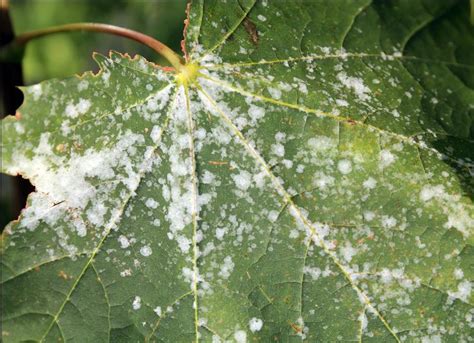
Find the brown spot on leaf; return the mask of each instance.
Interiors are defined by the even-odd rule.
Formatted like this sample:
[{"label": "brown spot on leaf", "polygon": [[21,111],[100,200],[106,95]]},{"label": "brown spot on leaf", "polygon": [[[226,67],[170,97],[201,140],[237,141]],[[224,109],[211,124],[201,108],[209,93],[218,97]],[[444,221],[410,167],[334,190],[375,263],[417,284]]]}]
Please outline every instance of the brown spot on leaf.
[{"label": "brown spot on leaf", "polygon": [[56,151],[60,152],[64,152],[65,150],[65,145],[61,143],[62,144],[59,144],[55,147]]},{"label": "brown spot on leaf", "polygon": [[223,165],[227,165],[229,163],[226,161],[209,161],[208,163],[211,165],[215,165],[219,166]]},{"label": "brown spot on leaf", "polygon": [[296,333],[302,333],[303,330],[301,326],[300,326],[295,323],[289,322],[289,324]]},{"label": "brown spot on leaf", "polygon": [[59,277],[65,280],[68,280],[69,278],[69,277],[62,269],[58,274]]},{"label": "brown spot on leaf", "polygon": [[245,18],[243,21],[243,23],[244,27],[248,34],[250,39],[254,45],[257,45],[259,41],[259,37],[258,32],[256,26],[249,18]]}]

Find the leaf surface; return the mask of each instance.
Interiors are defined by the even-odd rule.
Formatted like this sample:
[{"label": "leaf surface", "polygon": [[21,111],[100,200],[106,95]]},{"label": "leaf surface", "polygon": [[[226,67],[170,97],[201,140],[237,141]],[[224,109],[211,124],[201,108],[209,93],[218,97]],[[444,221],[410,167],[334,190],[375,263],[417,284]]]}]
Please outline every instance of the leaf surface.
[{"label": "leaf surface", "polygon": [[361,1],[273,2],[263,1],[192,1],[185,31],[188,66],[200,66],[197,78],[186,83],[139,57],[132,59],[116,53],[94,56],[101,68],[100,74],[47,81],[24,89],[26,99],[17,116],[2,121],[2,171],[28,177],[36,188],[18,221],[10,223],[3,236],[2,285],[4,294],[3,337],[6,342],[33,341],[128,342],[304,341],[415,342],[468,341],[472,335],[473,298],[472,293],[474,207],[472,203],[473,171],[474,37],[466,1],[410,1],[396,3]]}]

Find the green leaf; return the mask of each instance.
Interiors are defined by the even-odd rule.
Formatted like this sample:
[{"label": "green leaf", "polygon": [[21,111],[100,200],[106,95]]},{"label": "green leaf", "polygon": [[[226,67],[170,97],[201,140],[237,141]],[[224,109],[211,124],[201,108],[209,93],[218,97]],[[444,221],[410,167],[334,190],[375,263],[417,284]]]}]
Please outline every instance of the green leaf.
[{"label": "green leaf", "polygon": [[255,341],[464,342],[473,337],[473,202],[474,37],[467,1],[412,1],[388,2],[352,1],[192,1],[186,32],[187,68],[176,77],[138,57],[132,60],[115,52],[108,58],[96,54],[102,72],[63,80],[51,80],[24,89],[26,99],[17,116],[3,120],[2,171],[28,178],[36,187],[19,219],[6,228],[3,239],[3,338],[5,342],[32,341],[128,342]]}]

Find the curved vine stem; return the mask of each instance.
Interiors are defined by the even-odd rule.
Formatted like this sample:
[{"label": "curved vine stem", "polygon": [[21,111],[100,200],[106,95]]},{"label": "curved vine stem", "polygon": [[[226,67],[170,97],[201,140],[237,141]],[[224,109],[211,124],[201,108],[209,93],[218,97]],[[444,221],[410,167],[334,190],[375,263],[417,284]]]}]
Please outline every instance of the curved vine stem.
[{"label": "curved vine stem", "polygon": [[74,31],[89,31],[106,33],[125,37],[136,41],[149,47],[168,60],[173,67],[178,71],[182,70],[183,66],[183,59],[167,46],[154,38],[139,32],[129,29],[112,25],[100,23],[94,23],[80,22],[51,27],[43,29],[28,32],[18,35],[12,43],[16,45],[23,46],[31,40],[52,34]]}]

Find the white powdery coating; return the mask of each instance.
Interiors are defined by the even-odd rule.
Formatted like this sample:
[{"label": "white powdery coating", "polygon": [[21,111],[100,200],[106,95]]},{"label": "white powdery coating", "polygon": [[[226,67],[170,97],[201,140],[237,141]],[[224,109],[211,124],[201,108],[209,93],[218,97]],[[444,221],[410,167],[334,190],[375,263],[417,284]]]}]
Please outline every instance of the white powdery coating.
[{"label": "white powdery coating", "polygon": [[158,202],[151,198],[148,198],[145,203],[145,204],[148,208],[155,209],[158,207]]},{"label": "white powdery coating", "polygon": [[261,330],[263,326],[263,320],[255,317],[254,317],[249,321],[249,325],[250,331],[255,332],[257,332]]},{"label": "white powdery coating", "polygon": [[153,142],[158,143],[159,139],[159,138],[161,135],[161,128],[159,126],[155,125],[156,126],[153,126],[150,136],[153,141]]},{"label": "white powdery coating", "polygon": [[353,248],[348,241],[345,246],[345,247],[340,248],[340,251],[342,255],[347,262],[351,262],[353,256],[357,254],[357,249]]},{"label": "white powdery coating", "polygon": [[228,229],[222,228],[217,228],[215,234],[215,236],[218,240],[222,240],[227,230]]},{"label": "white powdery coating", "polygon": [[151,255],[152,254],[152,250],[150,246],[146,245],[140,248],[140,254],[145,257],[147,257]]},{"label": "white powdery coating", "polygon": [[381,222],[383,227],[386,228],[391,228],[397,225],[397,221],[394,217],[390,216],[382,216],[382,220]]},{"label": "white powdery coating", "polygon": [[118,240],[121,246],[121,248],[125,249],[126,248],[130,246],[130,242],[129,242],[128,238],[123,235],[122,235],[118,237]]},{"label": "white powdery coating", "polygon": [[380,273],[379,273],[382,283],[387,284],[391,283],[393,279],[392,273],[391,273],[389,269],[385,268],[384,267]]},{"label": "white powdery coating", "polygon": [[338,80],[346,87],[351,89],[355,92],[359,99],[365,101],[370,99],[369,92],[370,94],[370,89],[366,86],[364,84],[362,79],[348,76],[345,72],[339,72],[337,75]]},{"label": "white powdery coating", "polygon": [[187,253],[189,250],[192,243],[192,241],[184,236],[180,235],[177,238],[178,245],[180,249],[183,253]]},{"label": "white powdery coating", "polygon": [[375,217],[375,213],[371,211],[365,211],[363,214],[364,219],[367,221],[372,221]]},{"label": "white powdery coating", "polygon": [[32,86],[28,89],[30,91],[33,96],[34,100],[36,101],[41,97],[42,93],[42,88],[41,84],[37,84]]},{"label": "white powdery coating", "polygon": [[234,338],[237,343],[246,343],[247,341],[247,335],[245,331],[241,330],[237,330],[234,334]]},{"label": "white powdery coating", "polygon": [[282,94],[280,89],[269,87],[268,90],[270,94],[273,99],[278,100],[280,99]]},{"label": "white powdery coating", "polygon": [[316,151],[320,151],[323,152],[336,147],[337,145],[337,141],[328,137],[324,136],[316,136],[309,139],[308,142],[309,147],[310,147]]},{"label": "white powdery coating", "polygon": [[359,315],[358,319],[360,323],[361,330],[363,333],[366,329],[368,324],[368,319],[364,312],[363,312]]},{"label": "white powdery coating", "polygon": [[352,170],[352,165],[350,161],[345,159],[343,160],[338,161],[337,169],[343,174],[349,174]]},{"label": "white powdery coating", "polygon": [[377,182],[374,178],[370,177],[368,179],[363,182],[364,189],[365,188],[370,189],[374,189],[376,186]]},{"label": "white powdery coating", "polygon": [[256,121],[262,118],[265,114],[265,112],[264,108],[258,107],[254,105],[250,105],[248,112],[250,116],[255,121]]},{"label": "white powdery coating", "polygon": [[349,105],[348,102],[342,99],[336,99],[336,104],[339,106],[343,107],[347,107]]},{"label": "white powdery coating", "polygon": [[320,268],[314,267],[306,266],[303,268],[303,272],[311,276],[313,280],[317,280],[320,277],[322,272]]},{"label": "white powdery coating", "polygon": [[16,122],[15,125],[15,129],[17,133],[21,134],[25,133],[25,129],[23,125],[19,122]]},{"label": "white powdery coating", "polygon": [[434,198],[438,198],[443,196],[445,195],[444,186],[442,185],[430,186],[432,185],[425,185],[420,192],[420,199],[423,201],[429,201]]},{"label": "white powdery coating", "polygon": [[442,343],[442,340],[440,335],[429,335],[431,336],[426,336],[422,337],[421,343]]},{"label": "white powdery coating", "polygon": [[224,259],[224,263],[221,267],[220,271],[219,272],[219,276],[220,276],[225,279],[228,279],[231,274],[233,270],[235,265],[232,260],[231,256],[226,256]]},{"label": "white powdery coating", "polygon": [[244,191],[248,189],[250,187],[252,178],[250,173],[246,171],[242,170],[239,174],[235,175],[231,175],[235,183],[236,187]]},{"label": "white powdery coating", "polygon": [[104,216],[107,212],[107,208],[101,203],[97,203],[94,207],[90,208],[87,212],[87,217],[89,221],[93,224],[97,226],[102,226],[104,222]]},{"label": "white powdery coating", "polygon": [[[35,186],[37,193],[43,194],[42,205],[38,201],[35,206],[30,206],[23,211],[23,217],[21,225],[32,229],[36,228],[39,219],[47,222],[55,216],[58,220],[57,209],[62,209],[63,216],[68,214],[66,208],[84,210],[88,204],[92,203],[87,212],[88,219],[94,224],[99,225],[103,224],[104,218],[107,209],[102,200],[97,198],[100,193],[108,187],[104,181],[97,185],[89,180],[94,178],[100,181],[112,180],[122,182],[130,191],[134,191],[138,185],[139,173],[132,168],[133,163],[131,158],[136,154],[135,144],[144,142],[144,136],[128,131],[119,138],[113,147],[97,151],[93,149],[87,149],[80,155],[74,152],[69,157],[58,156],[53,150],[53,146],[49,143],[50,133],[43,133],[40,138],[40,142],[33,152],[33,158],[20,154],[16,158],[16,166],[8,169],[10,173],[23,175],[31,180]],[[43,211],[38,211],[45,203],[60,204],[50,213]],[[82,229],[79,234],[85,234]],[[95,198],[94,202],[90,201]]]},{"label": "white powdery coating", "polygon": [[394,162],[396,158],[395,157],[390,151],[384,149],[380,151],[380,167],[383,168],[384,168],[388,166]]},{"label": "white powdery coating", "polygon": [[315,173],[313,181],[313,184],[317,187],[322,190],[324,190],[334,185],[334,181],[335,181],[334,177],[333,177],[322,172],[319,171]]},{"label": "white powdery coating", "polygon": [[201,182],[205,184],[211,184],[213,183],[215,179],[215,175],[210,172],[206,170],[207,171],[204,171],[201,177]]},{"label": "white powdery coating", "polygon": [[462,269],[458,268],[456,268],[453,273],[455,278],[458,280],[462,279],[464,277],[464,273]]},{"label": "white powdery coating", "polygon": [[104,82],[108,87],[109,84],[109,80],[111,75],[110,71],[106,70],[103,70],[101,77]]},{"label": "white powdery coating", "polygon": [[81,80],[83,81],[80,81],[77,87],[78,91],[80,91],[87,90],[89,86],[89,82],[85,80]]},{"label": "white powdery coating", "polygon": [[421,190],[419,196],[422,201],[427,202],[436,200],[440,206],[438,206],[446,216],[447,220],[443,227],[448,228],[454,228],[463,234],[463,236],[467,238],[471,236],[472,232],[471,228],[474,227],[474,218],[472,215],[474,207],[471,203],[467,204],[463,202],[459,194],[451,194],[446,191],[444,185],[425,185]]},{"label": "white powdery coating", "polygon": [[91,103],[89,100],[85,99],[80,99],[78,103],[74,105],[73,103],[68,104],[66,107],[65,112],[66,116],[73,118],[75,118],[82,114],[86,113],[90,108],[91,107]]},{"label": "white powdery coating", "polygon": [[277,132],[275,135],[275,139],[277,142],[281,142],[285,141],[286,137],[286,134],[283,132]]},{"label": "white powdery coating", "polygon": [[278,218],[279,214],[280,213],[274,210],[271,210],[268,214],[267,218],[272,222],[275,222]]},{"label": "white powdery coating", "polygon": [[285,153],[285,149],[283,145],[278,143],[279,144],[273,144],[271,147],[273,154],[277,155],[275,156],[283,157]]},{"label": "white powdery coating", "polygon": [[83,222],[79,222],[75,225],[76,229],[76,231],[79,237],[85,237],[87,234],[87,229]]},{"label": "white powdery coating", "polygon": [[192,161],[187,151],[193,138],[188,132],[188,119],[186,105],[186,98],[183,87],[181,87],[176,98],[175,107],[172,112],[173,116],[172,124],[167,130],[167,134],[171,136],[170,145],[164,143],[159,147],[162,151],[162,158],[167,160],[171,171],[166,176],[166,184],[162,191],[163,196],[166,201],[168,206],[165,217],[169,223],[169,228],[168,237],[177,241],[178,245],[182,252],[189,252],[190,240],[180,234],[184,227],[192,222],[193,213],[198,205],[194,194],[193,177],[192,179],[193,170]]},{"label": "white powdery coating", "polygon": [[141,308],[141,298],[139,296],[135,296],[135,297],[132,304],[132,308],[135,310],[137,310]]},{"label": "white powdery coating", "polygon": [[157,306],[153,311],[159,316],[161,317],[162,313],[162,310],[160,306]]},{"label": "white powdery coating", "polygon": [[458,286],[457,291],[453,292],[454,291],[448,291],[448,294],[450,297],[459,299],[467,303],[469,299],[471,294],[472,288],[472,284],[469,280],[465,280],[458,284]]}]

